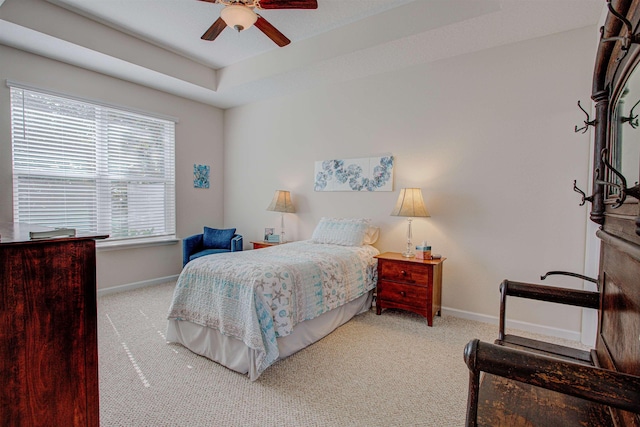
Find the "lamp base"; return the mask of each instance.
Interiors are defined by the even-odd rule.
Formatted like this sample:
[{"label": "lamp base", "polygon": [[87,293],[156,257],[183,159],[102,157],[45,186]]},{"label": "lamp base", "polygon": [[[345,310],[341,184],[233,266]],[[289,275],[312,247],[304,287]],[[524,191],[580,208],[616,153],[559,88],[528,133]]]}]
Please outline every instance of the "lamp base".
[{"label": "lamp base", "polygon": [[284,213],[281,213],[281,228],[280,239],[280,243],[286,243],[285,233],[284,218]]},{"label": "lamp base", "polygon": [[408,218],[407,240],[406,248],[405,252],[402,253],[402,256],[407,258],[411,258],[415,257],[415,253],[413,249],[412,240],[411,242],[412,236],[412,218]]}]

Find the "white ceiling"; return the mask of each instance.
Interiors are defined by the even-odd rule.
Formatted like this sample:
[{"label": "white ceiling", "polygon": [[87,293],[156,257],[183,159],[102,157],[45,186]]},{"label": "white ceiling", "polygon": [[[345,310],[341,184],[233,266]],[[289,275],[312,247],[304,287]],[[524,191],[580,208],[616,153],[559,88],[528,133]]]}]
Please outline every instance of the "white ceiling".
[{"label": "white ceiling", "polygon": [[[281,49],[255,27],[239,33],[227,27],[215,41],[204,41],[199,38],[219,16],[222,5],[192,0],[0,0],[0,43],[42,55],[223,108],[228,108],[311,87],[359,78],[541,36],[597,24],[603,12],[604,0],[319,0],[317,10],[264,10],[259,13],[293,42]],[[120,39],[112,28],[126,34],[127,39]],[[189,59],[182,62],[176,54]],[[149,47],[147,43],[163,48]]]},{"label": "white ceiling", "polygon": [[[199,39],[202,35],[220,15],[223,5],[194,0],[55,0],[54,3],[173,51],[216,69],[228,66],[246,59],[280,48],[276,45],[255,27],[240,33],[227,27],[214,42]],[[407,3],[413,0],[320,0],[318,10],[295,10],[287,9],[258,11],[263,17],[293,41],[301,41]]]}]

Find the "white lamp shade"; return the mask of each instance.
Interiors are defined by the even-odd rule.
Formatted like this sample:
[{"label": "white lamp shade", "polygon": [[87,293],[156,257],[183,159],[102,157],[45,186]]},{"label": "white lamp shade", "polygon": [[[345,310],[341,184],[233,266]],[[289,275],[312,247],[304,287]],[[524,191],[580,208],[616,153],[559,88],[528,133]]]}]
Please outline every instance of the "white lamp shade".
[{"label": "white lamp shade", "polygon": [[237,30],[238,31],[242,31],[248,29],[256,22],[258,17],[253,10],[246,6],[238,4],[232,4],[223,8],[220,15],[223,20],[228,26]]},{"label": "white lamp shade", "polygon": [[273,211],[287,213],[295,213],[295,208],[292,203],[289,191],[281,190],[276,190],[273,198],[270,204],[267,208],[268,211]]},{"label": "white lamp shade", "polygon": [[422,193],[420,188],[405,188],[400,190],[400,193],[396,205],[391,213],[392,216],[415,217],[430,217],[423,200]]}]

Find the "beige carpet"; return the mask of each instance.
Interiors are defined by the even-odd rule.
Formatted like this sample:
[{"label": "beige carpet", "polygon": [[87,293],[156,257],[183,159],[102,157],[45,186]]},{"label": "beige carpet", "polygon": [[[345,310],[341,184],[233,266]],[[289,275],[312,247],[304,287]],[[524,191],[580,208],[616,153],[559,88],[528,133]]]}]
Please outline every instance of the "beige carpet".
[{"label": "beige carpet", "polygon": [[458,426],[464,425],[467,394],[468,371],[462,357],[465,344],[474,337],[493,342],[497,335],[497,326],[447,316],[434,319],[434,327],[428,327],[424,318],[397,310],[388,310],[378,317],[374,310],[356,317],[319,342],[268,368],[256,382],[193,353],[178,344],[167,344],[165,339],[166,317],[173,290],[173,282],[162,285],[100,297],[98,304],[100,387],[100,418],[102,426]]}]

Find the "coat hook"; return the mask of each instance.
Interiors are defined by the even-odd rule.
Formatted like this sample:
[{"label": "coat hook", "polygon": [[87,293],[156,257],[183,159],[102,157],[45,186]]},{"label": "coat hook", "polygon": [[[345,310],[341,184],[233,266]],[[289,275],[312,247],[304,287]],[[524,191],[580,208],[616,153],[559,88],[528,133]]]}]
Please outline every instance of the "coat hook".
[{"label": "coat hook", "polygon": [[581,131],[583,134],[587,132],[589,126],[595,126],[596,122],[596,120],[591,120],[589,115],[587,111],[582,107],[579,100],[578,100],[577,104],[580,109],[584,112],[588,120],[584,121],[584,126],[580,128],[578,128],[577,124],[575,127],[575,131],[576,133]]},{"label": "coat hook", "polygon": [[618,196],[612,208],[615,209],[621,206],[629,195],[638,199],[640,199],[640,186],[637,182],[634,187],[628,188],[627,186],[627,182],[624,176],[611,165],[608,160],[608,148],[603,148],[601,152],[601,159],[605,166],[611,170],[620,181],[620,184],[601,180],[596,180],[596,184],[600,184],[617,188],[618,192]]},{"label": "coat hook", "polygon": [[638,100],[631,109],[628,117],[620,117],[622,123],[629,122],[629,124],[633,129],[637,128],[638,124],[638,114],[634,115],[634,110],[637,105],[640,104],[640,100]]},{"label": "coat hook", "polygon": [[[610,12],[617,18],[626,26],[627,30],[625,36],[616,36],[605,38],[601,38],[601,42],[617,41],[621,41],[621,48],[623,51],[627,51],[631,45],[631,44],[640,42],[638,35],[633,34],[633,30],[631,22],[624,17],[624,16],[614,9],[611,3],[611,0],[607,0],[607,6]],[[603,35],[603,31],[601,31],[601,35]]]},{"label": "coat hook", "polygon": [[593,199],[593,195],[587,197],[585,193],[580,189],[576,186],[577,181],[575,179],[573,182],[573,190],[578,193],[581,194],[581,202],[579,206],[583,206],[587,201],[592,203]]}]

